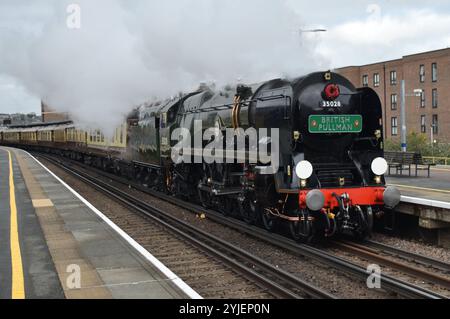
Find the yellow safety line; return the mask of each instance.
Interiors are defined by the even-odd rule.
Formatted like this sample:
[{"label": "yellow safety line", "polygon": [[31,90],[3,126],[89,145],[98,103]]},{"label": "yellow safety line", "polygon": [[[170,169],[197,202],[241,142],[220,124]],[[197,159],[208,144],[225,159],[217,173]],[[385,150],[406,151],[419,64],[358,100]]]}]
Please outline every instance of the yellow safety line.
[{"label": "yellow safety line", "polygon": [[405,188],[415,189],[419,190],[423,190],[437,192],[446,193],[450,193],[450,191],[444,190],[435,189],[429,188],[425,188],[412,186],[397,184],[389,184],[389,186],[393,186]]},{"label": "yellow safety line", "polygon": [[10,247],[11,251],[12,273],[12,299],[25,299],[24,279],[23,268],[20,246],[19,239],[17,209],[15,195],[15,191],[13,169],[11,153],[12,152],[8,151],[9,157],[9,168],[10,172],[9,177],[10,199],[10,208],[11,212],[10,221]]}]

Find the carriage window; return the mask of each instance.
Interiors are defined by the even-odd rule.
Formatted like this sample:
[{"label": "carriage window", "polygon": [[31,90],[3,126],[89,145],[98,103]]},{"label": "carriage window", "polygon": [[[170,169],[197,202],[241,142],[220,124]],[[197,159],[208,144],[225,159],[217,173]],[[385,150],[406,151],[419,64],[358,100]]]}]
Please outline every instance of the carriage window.
[{"label": "carriage window", "polygon": [[168,116],[168,121],[169,123],[173,123],[176,119],[176,117],[178,113],[180,107],[180,103],[178,103],[172,107]]},{"label": "carriage window", "polygon": [[167,113],[162,113],[161,116],[160,124],[160,128],[166,128],[167,126]]}]

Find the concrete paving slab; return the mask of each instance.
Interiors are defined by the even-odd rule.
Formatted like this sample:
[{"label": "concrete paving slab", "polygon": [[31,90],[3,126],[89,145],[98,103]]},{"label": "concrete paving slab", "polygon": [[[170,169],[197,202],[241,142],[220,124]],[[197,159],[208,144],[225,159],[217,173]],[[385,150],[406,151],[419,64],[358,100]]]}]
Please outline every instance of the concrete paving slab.
[{"label": "concrete paving slab", "polygon": [[[40,224],[41,234],[40,243],[32,235],[26,239],[29,250],[25,257],[28,267],[27,272],[34,280],[31,286],[36,290],[41,285],[39,297],[54,291],[46,282],[50,280],[58,282],[60,295],[69,298],[158,298],[183,298],[187,295],[172,281],[180,279],[174,275],[170,279],[152,264],[127,241],[108,224],[25,152],[18,150],[13,150],[17,158],[16,169],[24,174],[24,180],[16,189],[21,192],[29,192],[29,196],[23,198],[22,205],[28,205],[29,211],[34,217],[29,220],[24,219],[23,223],[31,224],[34,218],[34,222]],[[80,287],[69,287],[68,281],[73,273],[69,270],[73,266],[77,266],[81,274]],[[32,247],[37,250],[47,249],[48,255],[53,272],[49,272],[49,266],[31,252]],[[0,204],[0,218],[7,215],[8,209]],[[6,262],[0,253],[0,266]],[[34,258],[33,263],[29,263],[27,258]],[[0,175],[0,189],[3,184]],[[0,240],[2,234],[0,222]],[[10,275],[5,269],[6,276]]]}]

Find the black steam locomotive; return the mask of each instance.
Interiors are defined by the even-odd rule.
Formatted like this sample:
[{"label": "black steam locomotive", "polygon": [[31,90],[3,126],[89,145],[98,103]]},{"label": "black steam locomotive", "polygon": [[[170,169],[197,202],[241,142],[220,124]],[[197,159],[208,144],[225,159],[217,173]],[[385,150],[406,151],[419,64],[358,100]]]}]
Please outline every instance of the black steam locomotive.
[{"label": "black steam locomotive", "polygon": [[[238,216],[249,223],[262,225],[271,232],[282,221],[287,224],[294,238],[305,242],[317,237],[330,237],[342,233],[350,233],[358,237],[364,237],[371,233],[375,216],[386,207],[394,207],[400,202],[400,193],[394,188],[386,188],[384,178],[387,168],[383,150],[382,108],[377,94],[369,88],[356,89],[346,78],[331,72],[321,72],[290,80],[278,79],[250,86],[227,87],[218,91],[203,85],[198,91],[165,101],[141,107],[128,119],[126,129],[109,141],[97,131],[83,133],[71,123],[49,126],[18,128],[2,132],[2,142],[59,153],[139,181],[149,187],[166,191],[232,216]],[[44,130],[51,131],[50,136],[38,132]],[[40,141],[41,135],[47,139]]]}]

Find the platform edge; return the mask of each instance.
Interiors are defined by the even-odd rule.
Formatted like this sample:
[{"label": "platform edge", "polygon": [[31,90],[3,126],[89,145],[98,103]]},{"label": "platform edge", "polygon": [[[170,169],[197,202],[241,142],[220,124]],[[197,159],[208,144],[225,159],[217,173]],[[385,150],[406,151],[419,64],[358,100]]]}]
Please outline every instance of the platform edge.
[{"label": "platform edge", "polygon": [[34,160],[81,201],[125,240],[129,244],[147,260],[153,265],[180,289],[184,293],[191,299],[203,299],[200,295],[179,277],[168,268],[147,250],[113,222],[105,215],[94,206],[55,174],[37,159],[27,151],[21,150],[28,155]]}]

